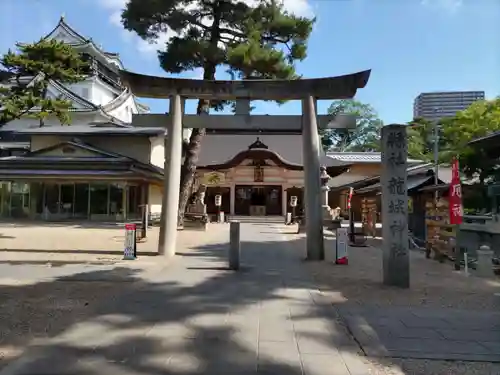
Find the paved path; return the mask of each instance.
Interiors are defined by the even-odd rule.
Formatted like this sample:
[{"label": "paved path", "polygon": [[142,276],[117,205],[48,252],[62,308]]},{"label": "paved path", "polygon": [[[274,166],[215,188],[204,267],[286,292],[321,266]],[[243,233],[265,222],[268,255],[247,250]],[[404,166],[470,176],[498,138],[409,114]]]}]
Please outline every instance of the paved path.
[{"label": "paved path", "polygon": [[382,307],[377,308],[371,307],[347,307],[340,310],[350,329],[368,356],[451,360],[500,362],[500,313],[467,311],[454,309],[410,308]]},{"label": "paved path", "polygon": [[[36,343],[18,360],[0,371],[0,375],[121,374],[125,375],[228,374],[297,374],[367,375],[369,370],[357,354],[358,346],[336,321],[333,309],[329,301],[316,290],[306,272],[295,247],[288,245],[285,237],[279,234],[280,225],[243,224],[242,229],[242,269],[237,273],[226,270],[227,243],[213,244],[182,254],[169,267],[136,276],[129,274],[129,282],[123,284],[123,293],[117,296],[110,295],[108,300],[86,316],[79,324],[72,325],[56,336]],[[90,282],[95,279],[89,273],[81,282]]]}]

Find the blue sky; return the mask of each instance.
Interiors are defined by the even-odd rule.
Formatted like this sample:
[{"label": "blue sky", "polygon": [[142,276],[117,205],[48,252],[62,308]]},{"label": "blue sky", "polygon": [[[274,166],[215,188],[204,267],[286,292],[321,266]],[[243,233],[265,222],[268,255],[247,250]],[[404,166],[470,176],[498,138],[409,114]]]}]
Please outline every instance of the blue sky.
[{"label": "blue sky", "polygon": [[[305,77],[317,77],[339,75],[372,68],[372,75],[367,87],[358,92],[357,99],[373,106],[385,123],[406,122],[411,119],[413,99],[421,92],[455,90],[485,90],[488,99],[500,95],[500,0],[285,0],[286,6],[297,12],[317,16],[317,22],[309,43],[308,58],[297,66],[298,72]],[[31,42],[52,31],[62,13],[76,30],[102,44],[104,49],[119,53],[126,67],[130,70],[148,74],[166,75],[158,66],[155,52],[161,45],[147,45],[132,34],[125,32],[119,25],[119,12],[126,0],[0,0],[0,51],[4,52],[18,41]],[[270,103],[258,103],[255,114],[300,114],[300,105],[296,101],[280,106]],[[153,112],[166,112],[167,103],[160,100],[148,100]],[[319,111],[324,114],[329,102],[320,102]],[[218,79],[227,79],[223,72],[218,74]],[[185,77],[195,77],[200,73],[192,72]],[[187,109],[191,112],[194,106],[192,102]]]}]

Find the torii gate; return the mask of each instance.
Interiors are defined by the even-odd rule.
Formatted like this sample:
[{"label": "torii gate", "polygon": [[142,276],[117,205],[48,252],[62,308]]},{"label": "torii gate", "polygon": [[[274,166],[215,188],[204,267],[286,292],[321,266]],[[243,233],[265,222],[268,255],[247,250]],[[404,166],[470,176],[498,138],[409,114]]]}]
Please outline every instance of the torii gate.
[{"label": "torii gate", "polygon": [[[177,213],[178,209],[182,155],[182,128],[201,128],[243,130],[254,129],[265,130],[274,129],[302,131],[305,190],[306,238],[307,258],[311,260],[324,260],[323,220],[321,198],[319,128],[349,128],[349,121],[332,120],[330,115],[317,115],[316,104],[317,99],[352,99],[359,88],[364,88],[369,80],[370,70],[342,76],[313,79],[289,80],[244,80],[238,81],[178,79],[144,75],[121,70],[120,74],[122,81],[138,97],[170,99],[170,109],[168,114],[152,114],[136,115],[133,120],[156,127],[159,123],[166,127],[165,157],[165,175],[162,212],[166,215],[161,220],[166,227],[159,244],[159,253],[171,256],[175,254],[177,231]],[[237,102],[237,114],[212,116],[184,115],[183,99],[231,100]],[[284,116],[250,115],[250,100],[302,100],[302,116]]]}]

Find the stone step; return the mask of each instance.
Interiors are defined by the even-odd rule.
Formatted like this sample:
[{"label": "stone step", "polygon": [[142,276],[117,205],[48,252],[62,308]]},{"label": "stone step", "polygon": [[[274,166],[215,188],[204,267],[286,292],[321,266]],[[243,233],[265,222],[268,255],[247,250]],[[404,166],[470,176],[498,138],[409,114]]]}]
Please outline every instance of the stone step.
[{"label": "stone step", "polygon": [[285,219],[281,216],[247,216],[235,215],[228,218],[231,220],[235,220],[239,221],[243,223],[274,223],[283,224]]}]

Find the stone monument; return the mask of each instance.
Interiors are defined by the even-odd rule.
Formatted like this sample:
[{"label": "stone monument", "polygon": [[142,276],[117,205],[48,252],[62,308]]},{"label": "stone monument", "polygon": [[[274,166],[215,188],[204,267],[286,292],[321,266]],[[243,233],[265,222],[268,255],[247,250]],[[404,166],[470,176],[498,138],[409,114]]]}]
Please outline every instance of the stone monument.
[{"label": "stone monument", "polygon": [[394,124],[383,127],[381,132],[382,160],[381,186],[382,190],[382,225],[383,247],[383,281],[385,285],[409,288],[410,284],[408,228],[407,164],[407,130],[406,125],[398,125]]},{"label": "stone monument", "polygon": [[195,194],[195,198],[193,202],[188,204],[186,210],[185,217],[184,228],[194,228],[199,229],[206,230],[208,221],[207,208],[205,201],[206,189],[206,185],[200,185],[196,193]]}]

